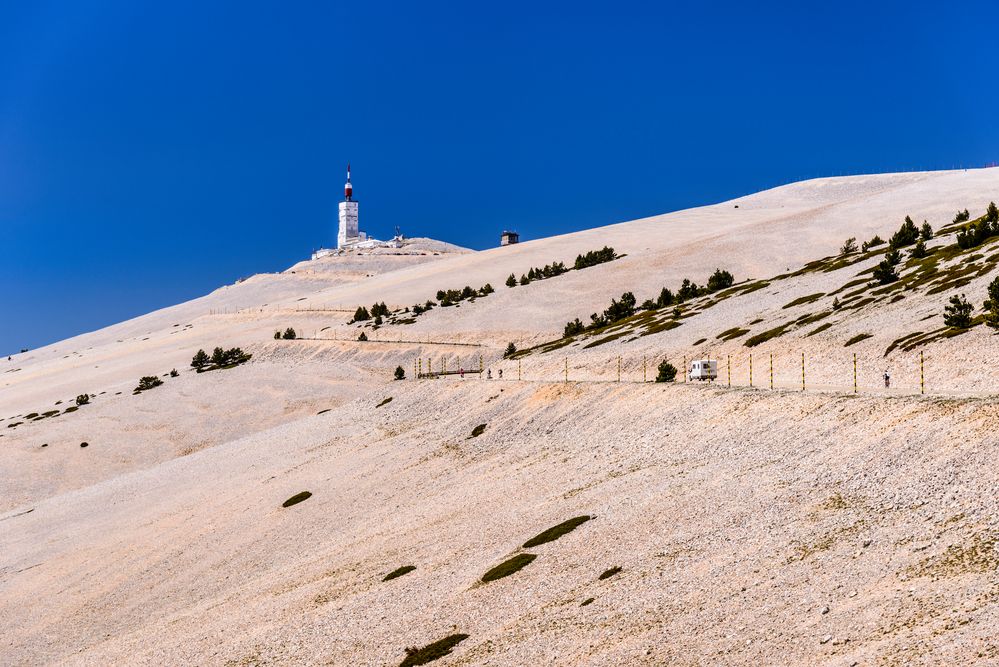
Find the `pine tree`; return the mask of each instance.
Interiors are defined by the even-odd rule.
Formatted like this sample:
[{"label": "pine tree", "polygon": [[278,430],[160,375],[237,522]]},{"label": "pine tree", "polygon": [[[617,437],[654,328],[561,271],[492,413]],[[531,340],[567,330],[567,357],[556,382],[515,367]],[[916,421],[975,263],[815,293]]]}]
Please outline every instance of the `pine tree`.
[{"label": "pine tree", "polygon": [[513,342],[510,342],[505,350],[504,354],[504,358],[508,358],[517,352],[517,348]]},{"label": "pine tree", "polygon": [[505,283],[507,287],[511,288],[517,286],[517,281],[515,276],[512,272],[507,279]]},{"label": "pine tree", "polygon": [[926,246],[923,239],[919,239],[913,248],[910,252],[910,257],[918,259],[925,258],[928,254]]},{"label": "pine tree", "polygon": [[[354,322],[365,321],[371,318],[369,311],[364,306],[359,306],[355,312],[353,320]],[[438,299],[441,300],[441,292],[438,292]]]},{"label": "pine tree", "polygon": [[673,382],[677,374],[677,368],[664,359],[658,366],[657,373],[656,382]]},{"label": "pine tree", "polygon": [[398,381],[399,380],[405,380],[405,370],[401,366],[397,366],[394,373],[394,379]]},{"label": "pine tree", "polygon": [[674,295],[667,287],[663,287],[657,299],[656,304],[658,308],[666,307],[672,305],[674,301]]},{"label": "pine tree", "polygon": [[289,327],[283,332],[283,338],[287,340],[293,340],[297,338],[297,333],[293,328]]},{"label": "pine tree", "polygon": [[988,326],[999,329],[999,277],[996,277],[989,285],[987,289],[988,299],[984,302],[983,306],[987,312],[985,316],[985,321]]},{"label": "pine tree", "polygon": [[709,278],[707,285],[708,290],[712,292],[733,286],[734,278],[730,272],[717,269]]},{"label": "pine tree", "polygon": [[920,237],[922,241],[927,241],[933,238],[933,231],[931,226],[925,219],[920,231]]},{"label": "pine tree", "polygon": [[849,237],[840,248],[840,253],[843,255],[847,255],[852,253],[857,252],[858,248],[856,242],[856,237]]},{"label": "pine tree", "polygon": [[359,335],[357,340],[360,341],[368,341],[368,337],[367,337],[365,332],[362,331]]},{"label": "pine tree", "polygon": [[224,366],[226,362],[226,355],[224,350],[220,347],[214,348],[211,358],[211,361],[214,366],[219,367]]},{"label": "pine tree", "polygon": [[945,325],[956,328],[966,329],[970,327],[972,323],[971,313],[973,308],[970,303],[966,300],[965,295],[953,295],[949,301],[949,305],[945,307],[944,318]]},{"label": "pine tree", "polygon": [[190,365],[194,368],[199,371],[205,367],[209,362],[209,356],[203,349],[199,349],[194,356]]}]

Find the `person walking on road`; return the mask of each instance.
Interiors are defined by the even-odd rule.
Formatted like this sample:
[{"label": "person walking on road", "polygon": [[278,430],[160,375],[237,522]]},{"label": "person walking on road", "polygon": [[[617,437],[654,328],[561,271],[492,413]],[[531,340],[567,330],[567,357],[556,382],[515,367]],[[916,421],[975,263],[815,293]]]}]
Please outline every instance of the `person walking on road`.
[{"label": "person walking on road", "polygon": [[492,376],[491,369],[487,369],[487,379],[491,380],[492,378]]},{"label": "person walking on road", "polygon": [[499,369],[498,372],[498,379],[501,380],[502,380],[503,376],[503,369]]},{"label": "person walking on road", "polygon": [[463,380],[464,378],[464,371],[463,367],[460,367],[459,370],[459,374],[461,379]]},{"label": "person walking on road", "polygon": [[886,389],[891,387],[890,386],[890,380],[891,378],[890,373],[888,369],[885,369],[884,374],[884,384]]}]

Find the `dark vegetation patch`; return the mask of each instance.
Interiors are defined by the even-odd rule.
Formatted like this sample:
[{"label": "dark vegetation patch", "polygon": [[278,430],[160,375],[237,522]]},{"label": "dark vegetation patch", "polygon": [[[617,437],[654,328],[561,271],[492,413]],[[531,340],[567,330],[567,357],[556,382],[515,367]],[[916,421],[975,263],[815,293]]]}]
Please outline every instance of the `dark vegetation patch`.
[{"label": "dark vegetation patch", "polygon": [[85,441],[83,442],[81,442],[80,445],[81,448],[85,448],[89,446],[89,443]]},{"label": "dark vegetation patch", "polygon": [[480,424],[473,428],[471,433],[470,438],[474,438],[479,436],[484,433],[487,425],[485,424]]},{"label": "dark vegetation patch", "polygon": [[593,603],[594,602],[594,598],[590,597],[592,598],[588,598],[581,603],[580,606],[583,607],[587,606]]},{"label": "dark vegetation patch", "polygon": [[623,568],[619,566],[615,566],[603,572],[598,578],[600,580],[604,580],[614,576],[621,572]]},{"label": "dark vegetation patch", "polygon": [[572,531],[593,517],[586,515],[582,515],[563,522],[546,530],[532,538],[523,544],[523,549],[532,548],[556,540]]},{"label": "dark vegetation patch", "polygon": [[917,331],[906,335],[897,339],[890,344],[886,350],[883,356],[887,356],[894,350],[901,345],[903,345],[911,340],[921,336],[925,333],[921,331]]},{"label": "dark vegetation patch", "polygon": [[393,397],[387,397],[380,402],[374,407],[379,408],[389,403],[393,400]]},{"label": "dark vegetation patch", "polygon": [[282,507],[285,508],[295,505],[306,500],[312,496],[311,492],[307,491],[303,491],[292,496],[282,503]]},{"label": "dark vegetation patch", "polygon": [[400,667],[415,667],[430,663],[450,654],[454,647],[455,647],[470,636],[466,634],[454,634],[436,641],[421,648],[405,648],[406,658],[400,663]]},{"label": "dark vegetation patch", "polygon": [[696,346],[701,344],[705,342],[707,340],[704,338],[700,338],[702,339],[699,339],[693,343],[693,346]]},{"label": "dark vegetation patch", "polygon": [[789,322],[755,335],[747,339],[743,344],[747,347],[755,347],[767,341],[780,336],[787,332],[787,330],[794,324]]},{"label": "dark vegetation patch", "polygon": [[750,330],[738,327],[734,327],[718,334],[715,338],[725,341],[734,340],[732,339],[738,338],[750,332]]},{"label": "dark vegetation patch", "polygon": [[76,405],[72,405],[64,409],[63,414],[67,413],[71,413],[76,411],[80,408]]},{"label": "dark vegetation patch", "polygon": [[406,565],[398,568],[389,573],[384,577],[382,581],[386,582],[404,575],[415,570],[417,566],[410,565]]},{"label": "dark vegetation patch", "polygon": [[825,293],[821,292],[798,298],[784,305],[782,308],[787,309],[797,306],[812,303],[825,296]]},{"label": "dark vegetation patch", "polygon": [[488,571],[482,576],[481,581],[486,583],[500,579],[514,574],[528,565],[536,559],[536,555],[527,553],[523,553],[512,557]]},{"label": "dark vegetation patch", "polygon": [[190,365],[199,373],[213,370],[224,369],[229,369],[247,362],[253,355],[245,353],[238,347],[224,350],[220,347],[215,347],[211,356],[201,349],[195,354]]},{"label": "dark vegetation patch", "polygon": [[318,412],[317,415],[321,415],[323,414],[331,411],[331,408],[326,408],[328,409],[324,409]]},{"label": "dark vegetation patch", "polygon": [[817,313],[804,315],[795,320],[795,324],[799,326],[805,326],[822,320],[831,315],[832,315],[833,311],[824,311]]},{"label": "dark vegetation patch", "polygon": [[832,327],[834,323],[830,322],[827,322],[820,325],[811,331],[805,334],[805,337],[810,337],[822,332]]},{"label": "dark vegetation patch", "polygon": [[855,344],[867,339],[873,337],[873,334],[866,333],[862,333],[855,336],[846,341],[843,347],[848,347]]}]

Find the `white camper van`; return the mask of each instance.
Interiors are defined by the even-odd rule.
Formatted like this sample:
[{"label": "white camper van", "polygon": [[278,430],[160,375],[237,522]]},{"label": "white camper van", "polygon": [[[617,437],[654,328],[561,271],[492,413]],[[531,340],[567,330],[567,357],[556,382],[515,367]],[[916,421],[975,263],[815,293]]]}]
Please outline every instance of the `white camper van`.
[{"label": "white camper van", "polygon": [[692,361],[688,370],[688,376],[691,381],[696,380],[715,380],[718,376],[718,367],[717,360],[705,359]]}]

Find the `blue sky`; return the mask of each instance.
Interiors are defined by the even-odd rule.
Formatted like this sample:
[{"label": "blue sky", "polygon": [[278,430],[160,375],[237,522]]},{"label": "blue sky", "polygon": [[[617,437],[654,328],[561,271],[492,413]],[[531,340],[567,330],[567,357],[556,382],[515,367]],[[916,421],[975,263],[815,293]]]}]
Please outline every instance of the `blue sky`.
[{"label": "blue sky", "polygon": [[345,162],[352,161],[363,229],[384,238],[399,224],[405,234],[431,236],[475,248],[490,247],[505,226],[530,239],[713,202],[798,179],[833,174],[979,165],[999,159],[999,58],[995,35],[999,6],[994,2],[681,3],[191,2],[34,2],[0,3],[0,353],[38,346],[200,295],[242,276],[286,268],[321,244],[333,244]]}]

